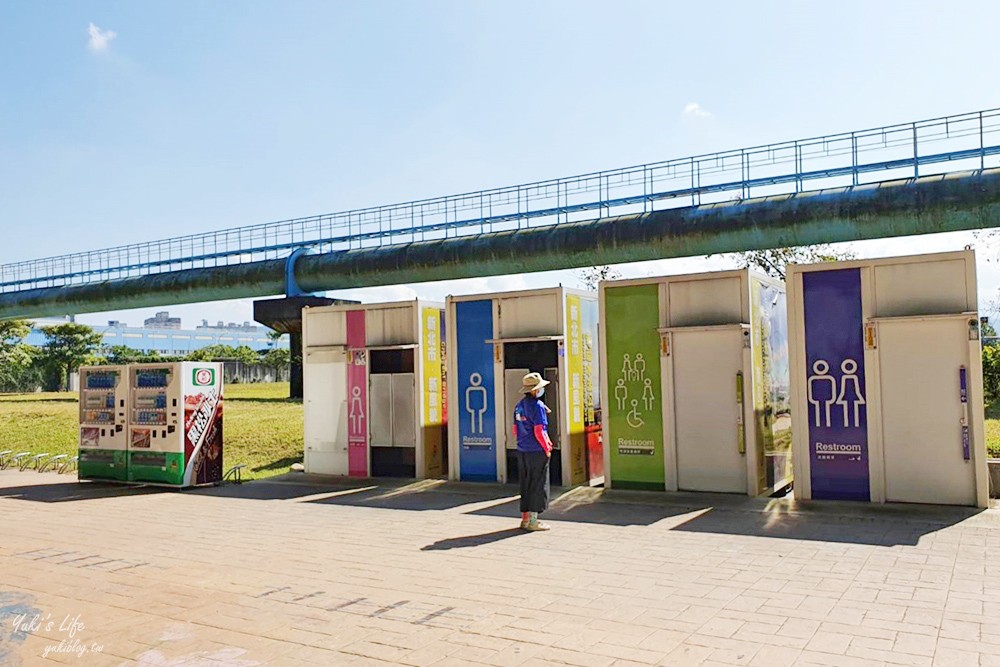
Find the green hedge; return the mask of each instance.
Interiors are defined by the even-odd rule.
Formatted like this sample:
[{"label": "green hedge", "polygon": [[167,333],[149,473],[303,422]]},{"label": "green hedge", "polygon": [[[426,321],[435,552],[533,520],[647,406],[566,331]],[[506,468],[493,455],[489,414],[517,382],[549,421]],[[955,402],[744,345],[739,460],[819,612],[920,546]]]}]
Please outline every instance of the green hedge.
[{"label": "green hedge", "polygon": [[988,345],[983,347],[982,353],[984,386],[985,396],[987,403],[992,403],[1000,399],[1000,346],[996,345]]}]

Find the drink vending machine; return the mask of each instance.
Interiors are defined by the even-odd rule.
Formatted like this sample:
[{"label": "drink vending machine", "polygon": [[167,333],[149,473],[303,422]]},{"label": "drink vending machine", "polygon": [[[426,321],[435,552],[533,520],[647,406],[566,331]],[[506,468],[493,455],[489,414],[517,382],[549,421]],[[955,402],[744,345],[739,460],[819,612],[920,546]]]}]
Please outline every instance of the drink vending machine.
[{"label": "drink vending machine", "polygon": [[[223,478],[223,388],[222,363],[176,362],[160,364],[138,364],[125,367],[96,367],[81,369],[81,410],[80,479],[136,482],[181,487],[217,483]],[[117,421],[106,428],[92,425],[94,419]],[[97,409],[97,404],[108,405],[113,401],[116,407],[108,418],[107,408]]]},{"label": "drink vending machine", "polygon": [[103,367],[85,367],[80,369],[79,412],[79,455],[78,474],[80,479],[101,479],[123,481],[127,480],[127,409],[128,391],[127,366],[107,366]]},{"label": "drink vending machine", "polygon": [[165,364],[143,364],[130,366],[130,387],[131,403],[128,448],[128,481],[184,486],[207,484],[221,481],[223,445],[222,430],[222,365],[217,363],[180,362]]}]

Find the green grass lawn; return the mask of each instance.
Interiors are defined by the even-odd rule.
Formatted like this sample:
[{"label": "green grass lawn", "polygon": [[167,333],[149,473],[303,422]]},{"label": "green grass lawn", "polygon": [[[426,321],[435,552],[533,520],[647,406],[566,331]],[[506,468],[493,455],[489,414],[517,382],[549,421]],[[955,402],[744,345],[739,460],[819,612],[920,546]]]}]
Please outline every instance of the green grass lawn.
[{"label": "green grass lawn", "polygon": [[[241,463],[248,465],[243,477],[258,478],[286,473],[293,463],[302,461],[303,454],[303,408],[301,402],[288,399],[289,383],[269,384],[233,384],[225,386],[224,435],[224,465],[226,469]],[[0,450],[29,451],[35,453],[66,454],[75,455],[77,450],[78,402],[76,393],[43,393],[39,394],[0,394]]]}]

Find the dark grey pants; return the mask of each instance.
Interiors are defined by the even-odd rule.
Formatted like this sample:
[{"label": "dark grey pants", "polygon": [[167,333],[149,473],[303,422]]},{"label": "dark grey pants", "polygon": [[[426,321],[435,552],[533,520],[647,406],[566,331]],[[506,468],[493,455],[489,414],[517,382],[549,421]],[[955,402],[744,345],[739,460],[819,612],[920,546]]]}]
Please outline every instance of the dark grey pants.
[{"label": "dark grey pants", "polygon": [[549,457],[543,452],[525,452],[518,450],[517,455],[519,469],[520,507],[520,512],[543,512],[548,506],[550,492],[549,475]]}]

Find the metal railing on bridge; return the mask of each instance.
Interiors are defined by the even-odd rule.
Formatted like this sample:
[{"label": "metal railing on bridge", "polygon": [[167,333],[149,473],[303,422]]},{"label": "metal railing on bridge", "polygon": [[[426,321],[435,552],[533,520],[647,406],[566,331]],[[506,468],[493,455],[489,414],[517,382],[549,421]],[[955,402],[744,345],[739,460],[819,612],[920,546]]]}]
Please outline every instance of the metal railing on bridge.
[{"label": "metal railing on bridge", "polygon": [[79,284],[138,275],[282,258],[301,246],[316,252],[329,252],[524,228],[768,195],[861,184],[967,169],[979,169],[1000,165],[1000,108],[922,121],[720,152],[482,191],[249,226],[0,265],[0,292]]}]

